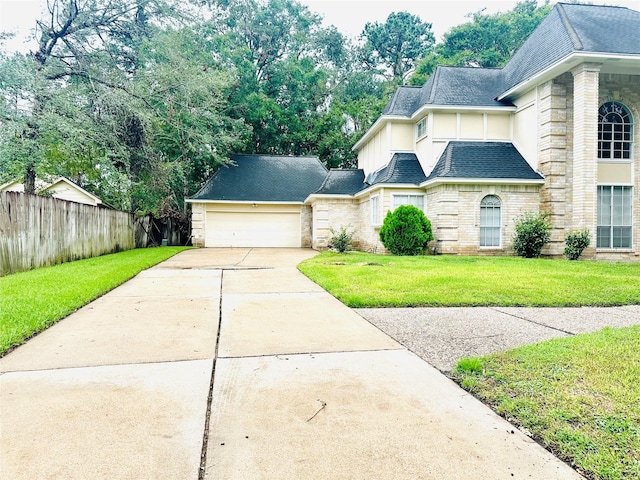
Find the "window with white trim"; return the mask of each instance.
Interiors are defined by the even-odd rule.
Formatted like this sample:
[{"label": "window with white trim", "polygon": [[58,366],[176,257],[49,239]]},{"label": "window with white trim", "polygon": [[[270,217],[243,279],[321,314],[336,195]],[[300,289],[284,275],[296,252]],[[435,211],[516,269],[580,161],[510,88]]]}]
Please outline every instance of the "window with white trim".
[{"label": "window with white trim", "polygon": [[380,213],[379,198],[379,194],[374,196],[370,197],[370,211],[371,225],[380,225]]},{"label": "window with white trim", "polygon": [[412,205],[424,212],[424,195],[406,194],[393,194],[393,210],[399,206],[404,205]]},{"label": "window with white trim", "polygon": [[416,139],[418,139],[426,135],[427,131],[427,118],[425,117],[416,124]]},{"label": "window with white trim", "polygon": [[626,106],[618,102],[606,102],[599,108],[598,115],[598,158],[610,160],[629,160],[632,158],[633,126],[632,116]]},{"label": "window with white trim", "polygon": [[631,186],[598,186],[597,241],[597,248],[608,249],[630,249],[632,245],[632,205],[633,199]]},{"label": "window with white trim", "polygon": [[481,200],[480,207],[480,247],[499,247],[501,244],[501,201],[496,195],[487,195]]}]

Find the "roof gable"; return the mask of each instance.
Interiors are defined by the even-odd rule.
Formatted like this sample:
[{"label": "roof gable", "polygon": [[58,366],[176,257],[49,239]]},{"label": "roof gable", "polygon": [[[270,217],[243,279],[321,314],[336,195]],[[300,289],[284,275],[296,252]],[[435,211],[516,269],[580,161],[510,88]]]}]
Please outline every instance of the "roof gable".
[{"label": "roof gable", "polygon": [[621,7],[558,3],[528,38],[503,69],[505,82],[503,91],[507,91],[559,62],[573,53],[618,54],[640,55],[640,12]]},{"label": "roof gable", "polygon": [[429,105],[439,106],[482,107],[511,106],[511,102],[496,100],[514,87],[555,65],[574,53],[640,55],[640,12],[622,7],[558,3],[502,69],[464,67],[438,66],[425,84],[420,88],[405,86],[399,87],[383,111],[383,116],[397,116],[410,117],[422,107]]},{"label": "roof gable", "polygon": [[221,167],[190,200],[256,201],[291,202],[301,202],[310,194],[316,191],[324,181],[327,171],[317,157],[272,156],[268,155],[231,155],[232,164]]},{"label": "roof gable", "polygon": [[543,178],[539,173],[535,172],[518,151],[511,142],[496,142],[450,141],[445,149],[427,180],[440,179],[493,179],[526,180],[542,180]]}]

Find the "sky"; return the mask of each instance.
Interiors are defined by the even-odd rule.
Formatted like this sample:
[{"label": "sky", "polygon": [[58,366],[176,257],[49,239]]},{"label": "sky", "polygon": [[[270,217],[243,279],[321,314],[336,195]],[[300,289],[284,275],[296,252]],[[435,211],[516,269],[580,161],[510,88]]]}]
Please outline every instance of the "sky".
[{"label": "sky", "polygon": [[[323,17],[325,26],[334,25],[344,34],[351,37],[358,37],[367,22],[378,22],[383,23],[391,12],[406,11],[418,15],[423,21],[431,23],[437,41],[441,41],[443,34],[452,27],[470,20],[465,15],[484,9],[489,13],[510,11],[518,1],[508,0],[298,0]],[[34,20],[38,15],[45,0],[0,0],[0,31],[19,31],[18,38],[10,44],[13,49],[28,50],[28,46],[24,46],[24,38],[35,23]],[[590,3],[625,6],[640,11],[640,0],[594,0]]]}]

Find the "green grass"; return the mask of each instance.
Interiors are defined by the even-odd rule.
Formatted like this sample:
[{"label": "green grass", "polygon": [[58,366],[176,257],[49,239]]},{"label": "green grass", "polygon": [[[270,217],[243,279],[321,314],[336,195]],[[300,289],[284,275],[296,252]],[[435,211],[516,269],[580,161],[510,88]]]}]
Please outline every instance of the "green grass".
[{"label": "green grass", "polygon": [[604,306],[640,304],[640,263],[619,263],[500,257],[424,256],[414,257],[390,256],[354,252],[344,253],[325,252],[298,265],[302,272],[350,307],[457,306]]},{"label": "green grass", "polygon": [[0,277],[0,355],[100,296],[128,280],[141,271],[154,265],[184,250],[184,247],[164,247],[160,248],[137,249],[58,265]]},{"label": "green grass", "polygon": [[621,329],[607,328],[599,332],[548,341],[481,358],[463,359],[452,375],[462,386],[494,407],[499,413],[528,431],[539,441],[561,458],[567,461],[589,478],[607,480],[640,479],[640,325]]}]

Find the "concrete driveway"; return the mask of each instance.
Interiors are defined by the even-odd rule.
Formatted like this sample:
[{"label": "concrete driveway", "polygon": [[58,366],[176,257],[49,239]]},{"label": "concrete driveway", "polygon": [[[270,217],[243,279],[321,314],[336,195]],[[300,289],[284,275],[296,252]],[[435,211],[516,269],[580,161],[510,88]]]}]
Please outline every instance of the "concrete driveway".
[{"label": "concrete driveway", "polygon": [[64,320],[0,360],[0,478],[17,479],[290,479],[513,479],[581,479],[578,474],[447,379],[443,374],[300,274],[294,265],[316,253],[310,250],[204,249],[187,251],[145,272]]}]

